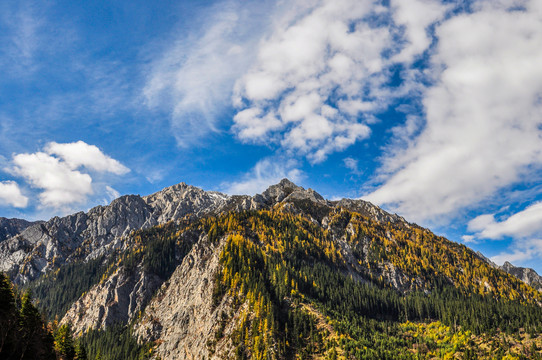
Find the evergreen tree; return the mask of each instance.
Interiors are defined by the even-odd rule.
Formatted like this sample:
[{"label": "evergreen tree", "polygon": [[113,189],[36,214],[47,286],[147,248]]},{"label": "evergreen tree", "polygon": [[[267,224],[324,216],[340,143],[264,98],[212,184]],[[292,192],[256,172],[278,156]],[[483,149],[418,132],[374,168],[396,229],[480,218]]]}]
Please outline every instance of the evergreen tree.
[{"label": "evergreen tree", "polygon": [[86,360],[88,359],[86,350],[85,346],[79,343],[78,342],[75,352],[76,352],[75,357],[76,360]]},{"label": "evergreen tree", "polygon": [[51,344],[49,340],[48,332],[44,325],[41,315],[36,307],[32,303],[32,299],[30,291],[26,291],[21,298],[21,307],[19,313],[19,328],[21,360],[48,359],[53,355],[53,350],[50,346]]},{"label": "evergreen tree", "polygon": [[72,333],[70,326],[68,324],[64,324],[59,327],[55,333],[54,338],[55,350],[60,356],[62,360],[73,360],[76,354],[74,344]]},{"label": "evergreen tree", "polygon": [[0,354],[14,352],[17,344],[15,334],[17,330],[18,320],[18,315],[16,305],[15,296],[12,284],[4,273],[0,273]]}]

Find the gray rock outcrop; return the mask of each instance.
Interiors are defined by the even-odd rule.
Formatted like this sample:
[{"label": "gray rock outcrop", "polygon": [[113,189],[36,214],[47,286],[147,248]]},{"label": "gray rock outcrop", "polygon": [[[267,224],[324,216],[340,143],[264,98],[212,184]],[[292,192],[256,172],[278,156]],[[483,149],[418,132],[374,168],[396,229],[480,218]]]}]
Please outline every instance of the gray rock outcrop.
[{"label": "gray rock outcrop", "polygon": [[542,277],[534,270],[530,268],[519,267],[513,266],[510,262],[506,261],[500,268],[510,274],[516,277],[527,284],[537,289],[542,291]]},{"label": "gray rock outcrop", "polygon": [[[219,267],[219,255],[225,239],[215,245],[208,242],[206,237],[202,237],[196,244],[168,281],[164,283],[147,307],[144,316],[135,324],[135,332],[138,337],[147,341],[159,340],[155,353],[161,359],[222,359],[231,358],[232,346],[228,335],[232,333],[239,318],[239,312],[232,314],[231,299],[226,295],[218,306],[213,306],[212,295],[214,276]],[[214,337],[216,331],[219,326],[224,326],[224,336],[222,340],[210,346],[210,342]],[[221,325],[221,321],[227,321],[226,325]],[[228,314],[226,319],[224,314]]]},{"label": "gray rock outcrop", "polygon": [[0,242],[16,235],[28,227],[39,222],[31,222],[21,219],[0,217]]}]

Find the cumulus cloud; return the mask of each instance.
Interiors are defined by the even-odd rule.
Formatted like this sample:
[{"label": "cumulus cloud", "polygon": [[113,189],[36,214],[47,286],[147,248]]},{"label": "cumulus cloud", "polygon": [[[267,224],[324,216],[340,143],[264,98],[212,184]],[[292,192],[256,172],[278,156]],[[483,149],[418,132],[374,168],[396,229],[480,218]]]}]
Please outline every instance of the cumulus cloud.
[{"label": "cumulus cloud", "polygon": [[390,81],[390,67],[399,63],[410,62],[425,51],[432,41],[426,29],[444,16],[446,8],[436,1],[424,0],[393,1],[391,7],[378,6],[372,1],[339,0],[314,3],[309,9],[300,6],[297,16],[287,13],[288,21],[279,21],[280,25],[260,43],[257,59],[248,72],[235,83],[234,103],[240,111],[235,115],[233,129],[242,141],[259,143],[276,142],[289,152],[306,156],[313,164],[324,161],[330,153],[343,150],[360,140],[368,138],[371,132],[368,125],[373,119],[373,114],[384,109],[394,97],[404,93],[405,89],[388,90],[385,85]]},{"label": "cumulus cloud", "polygon": [[24,196],[21,191],[17,183],[13,181],[4,181],[0,183],[0,204],[7,205],[19,208],[25,208],[28,203],[28,197]]},{"label": "cumulus cloud", "polygon": [[196,16],[204,24],[193,35],[167,39],[165,48],[152,63],[143,93],[149,106],[170,111],[173,131],[180,146],[190,146],[211,132],[221,130],[226,112],[235,107],[232,130],[242,142],[278,145],[280,153],[288,153],[291,158],[306,157],[311,163],[321,163],[332,153],[344,150],[353,144],[370,136],[370,124],[375,122],[375,114],[384,110],[394,98],[417,89],[417,71],[405,71],[405,84],[396,89],[389,89],[395,66],[404,63],[408,66],[428,49],[431,39],[428,29],[443,18],[448,8],[436,0],[414,0],[392,1],[389,6],[380,5],[371,0],[333,0],[313,1],[297,0],[285,3],[265,1],[256,5],[228,1],[206,9],[206,19]]},{"label": "cumulus cloud", "polygon": [[282,178],[287,178],[295,183],[301,181],[303,178],[303,174],[301,170],[297,169],[295,161],[277,161],[277,159],[266,158],[257,162],[253,169],[246,173],[240,181],[223,184],[223,191],[229,194],[245,194],[252,195],[263,192],[266,189],[272,184],[278,183]]},{"label": "cumulus cloud", "polygon": [[542,69],[539,65],[542,58],[542,48],[538,45],[542,38],[542,10],[536,1],[523,1],[524,9],[509,9],[503,2],[486,2],[475,8],[475,12],[456,15],[437,26],[435,34],[438,42],[431,60],[431,70],[435,75],[435,82],[423,95],[426,125],[420,135],[411,141],[406,148],[393,149],[383,160],[381,172],[382,185],[365,197],[369,201],[388,206],[397,212],[417,221],[432,219],[441,215],[454,214],[457,210],[490,198],[497,190],[516,182],[542,165],[542,101]]},{"label": "cumulus cloud", "polygon": [[48,143],[44,150],[49,154],[58,156],[63,159],[70,168],[75,169],[81,166],[100,172],[110,172],[119,175],[127,174],[130,170],[118,161],[102,153],[100,149],[94,145],[90,145],[82,141],[79,141],[74,143],[67,143],[61,144],[54,142]]},{"label": "cumulus cloud", "polygon": [[243,142],[266,142],[273,138],[285,149],[298,152],[308,157],[311,162],[322,162],[330,152],[342,150],[359,140],[369,137],[370,128],[356,116],[363,111],[372,111],[382,107],[381,100],[375,97],[371,89],[378,88],[383,80],[382,73],[385,66],[382,53],[391,46],[391,35],[389,29],[372,25],[361,19],[375,14],[375,9],[371,1],[323,1],[309,10],[305,9],[287,25],[275,28],[273,33],[261,42],[256,61],[248,72],[235,83],[234,104],[240,109],[234,119],[234,130]]},{"label": "cumulus cloud", "polygon": [[[104,154],[96,147],[80,141],[75,143],[60,144],[53,142],[47,144],[44,152],[17,154],[13,156],[11,172],[15,175],[22,177],[33,187],[41,190],[39,200],[41,206],[59,209],[68,209],[71,204],[83,204],[90,195],[94,193],[93,183],[91,175],[82,171],[81,167],[101,173],[108,172],[121,175],[126,173],[130,170],[117,161]],[[111,193],[112,188],[107,187],[108,193]]]},{"label": "cumulus cloud", "polygon": [[450,6],[446,6],[437,1],[429,0],[391,0],[391,6],[394,11],[394,19],[397,25],[401,26],[406,44],[400,52],[394,56],[394,61],[410,63],[420,54],[428,48],[432,41],[432,36],[428,33],[427,28],[443,18]]},{"label": "cumulus cloud", "polygon": [[18,154],[13,157],[14,173],[22,177],[29,182],[31,186],[44,190],[39,196],[40,202],[43,206],[50,207],[60,207],[74,203],[80,203],[84,201],[88,195],[92,193],[92,178],[88,175],[73,169],[67,164],[56,158],[42,152],[30,154]]}]

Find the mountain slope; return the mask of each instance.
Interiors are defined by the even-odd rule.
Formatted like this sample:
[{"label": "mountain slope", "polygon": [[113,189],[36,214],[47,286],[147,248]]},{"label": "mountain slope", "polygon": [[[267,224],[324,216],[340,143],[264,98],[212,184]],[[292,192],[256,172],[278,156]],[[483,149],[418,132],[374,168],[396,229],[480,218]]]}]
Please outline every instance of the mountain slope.
[{"label": "mountain slope", "polygon": [[[230,196],[180,184],[146,197],[124,196],[103,207],[29,227],[19,235],[0,243],[0,259],[12,278],[32,289],[50,317],[58,316],[88,343],[97,344],[85,335],[111,337],[110,332],[125,329],[124,337],[136,336],[140,342],[152,347],[155,358],[253,359],[334,358],[422,358],[456,353],[463,358],[489,358],[500,348],[506,349],[502,356],[520,354],[532,359],[542,345],[542,293],[492,264],[463,245],[451,242],[362,200],[328,201],[311,189],[306,190],[285,179],[257,196]],[[106,354],[108,341],[100,348],[90,348],[90,354]]]}]

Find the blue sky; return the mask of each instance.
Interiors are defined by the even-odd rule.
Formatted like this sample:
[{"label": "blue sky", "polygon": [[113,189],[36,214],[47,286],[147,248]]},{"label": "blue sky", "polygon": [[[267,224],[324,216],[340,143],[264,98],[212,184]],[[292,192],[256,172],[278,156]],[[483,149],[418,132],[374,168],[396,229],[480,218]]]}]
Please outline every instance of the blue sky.
[{"label": "blue sky", "polygon": [[0,5],[0,216],[41,220],[105,204],[121,194],[148,194],[182,181],[209,190],[253,194],[286,177],[303,186],[313,188],[330,199],[345,197],[366,199],[442,235],[481,251],[501,265],[505,260],[542,271],[542,4],[536,0],[439,1],[435,0],[207,1],[52,1],[7,1]]}]

